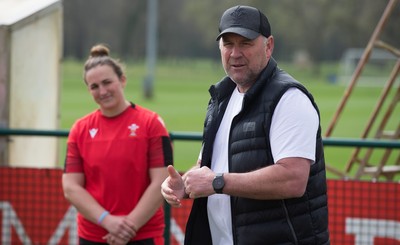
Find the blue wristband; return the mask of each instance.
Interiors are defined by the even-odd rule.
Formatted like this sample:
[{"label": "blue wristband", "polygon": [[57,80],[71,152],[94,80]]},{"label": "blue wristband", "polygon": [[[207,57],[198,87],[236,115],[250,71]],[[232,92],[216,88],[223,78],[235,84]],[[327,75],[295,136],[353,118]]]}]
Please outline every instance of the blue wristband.
[{"label": "blue wristband", "polygon": [[104,219],[109,213],[108,211],[104,211],[100,216],[97,223],[100,224],[101,224],[101,223]]}]

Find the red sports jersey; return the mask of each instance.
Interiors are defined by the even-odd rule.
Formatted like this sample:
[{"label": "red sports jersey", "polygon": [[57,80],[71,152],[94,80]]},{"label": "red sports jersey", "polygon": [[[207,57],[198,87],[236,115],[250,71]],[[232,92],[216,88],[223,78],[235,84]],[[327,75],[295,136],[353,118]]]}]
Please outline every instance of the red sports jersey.
[{"label": "red sports jersey", "polygon": [[[80,172],[85,173],[85,188],[97,201],[104,208],[114,215],[126,215],[133,210],[150,182],[149,173],[149,168],[162,167],[172,164],[172,147],[168,132],[165,127],[162,120],[156,113],[139,106],[133,105],[126,109],[122,114],[111,118],[103,116],[99,109],[76,121],[71,130],[68,139],[65,166],[65,173]],[[164,216],[162,206],[156,213],[137,233],[135,240],[139,240],[157,236],[163,236],[164,224]],[[108,233],[105,229],[85,219],[82,215],[78,214],[78,233],[80,237],[92,241],[104,242],[102,237]]]}]

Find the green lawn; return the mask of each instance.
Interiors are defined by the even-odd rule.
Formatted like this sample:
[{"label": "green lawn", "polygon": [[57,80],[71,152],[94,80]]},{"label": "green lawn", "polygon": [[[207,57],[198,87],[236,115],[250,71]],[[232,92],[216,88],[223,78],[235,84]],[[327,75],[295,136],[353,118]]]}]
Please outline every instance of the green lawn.
[{"label": "green lawn", "polygon": [[[178,132],[201,132],[207,103],[209,98],[208,90],[209,86],[222,78],[224,74],[219,61],[199,60],[171,60],[158,62],[154,84],[154,95],[152,99],[146,99],[143,95],[143,81],[146,73],[145,62],[126,63],[126,68],[128,83],[125,96],[133,102],[158,112],[163,118],[169,131]],[[306,86],[313,94],[321,112],[321,122],[324,133],[332,118],[345,91],[346,87],[328,82],[328,76],[337,72],[336,64],[327,64],[322,66],[320,75],[316,75],[310,70],[297,68],[287,64],[280,64],[281,68],[285,69]],[[61,95],[61,129],[69,129],[76,119],[98,107],[92,100],[82,80],[82,62],[66,61],[63,64],[63,77]],[[361,134],[381,92],[381,88],[373,87],[357,87],[336,126],[332,136],[346,138],[359,138]],[[194,164],[199,154],[200,142],[174,141],[174,157],[176,167],[182,172]],[[333,147],[325,147],[327,162],[339,169],[343,170],[353,149]],[[61,140],[61,151],[60,162],[62,162],[65,155],[65,140]]]}]

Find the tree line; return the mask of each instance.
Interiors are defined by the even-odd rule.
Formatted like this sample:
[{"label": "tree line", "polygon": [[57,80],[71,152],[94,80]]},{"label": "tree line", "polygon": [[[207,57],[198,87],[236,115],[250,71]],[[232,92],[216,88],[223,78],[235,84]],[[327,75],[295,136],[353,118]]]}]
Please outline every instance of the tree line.
[{"label": "tree line", "polygon": [[[270,21],[275,42],[274,56],[282,60],[292,60],[295,54],[304,53],[314,62],[339,59],[347,48],[365,48],[388,2],[387,0],[301,0],[242,0],[239,4],[255,6],[266,14]],[[91,46],[97,43],[105,43],[109,45],[113,54],[128,60],[139,60],[145,58],[146,42],[147,0],[64,0],[64,56],[77,59],[85,59]],[[217,43],[215,39],[218,32],[219,19],[225,9],[238,4],[238,1],[226,0],[158,0],[158,14],[157,18],[158,28],[158,58],[181,58],[204,57],[218,59],[219,55]],[[396,6],[380,38],[396,47],[400,42],[400,6]]]}]

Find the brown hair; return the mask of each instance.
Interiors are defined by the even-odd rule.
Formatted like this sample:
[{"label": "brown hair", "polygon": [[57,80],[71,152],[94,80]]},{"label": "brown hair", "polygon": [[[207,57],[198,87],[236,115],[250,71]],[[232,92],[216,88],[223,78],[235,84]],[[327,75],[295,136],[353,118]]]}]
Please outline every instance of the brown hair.
[{"label": "brown hair", "polygon": [[110,52],[109,48],[104,44],[97,44],[91,48],[89,57],[85,63],[84,68],[84,80],[86,84],[86,73],[91,69],[100,65],[107,65],[113,68],[114,71],[120,79],[124,74],[123,65],[117,60],[114,59],[109,56]]}]

